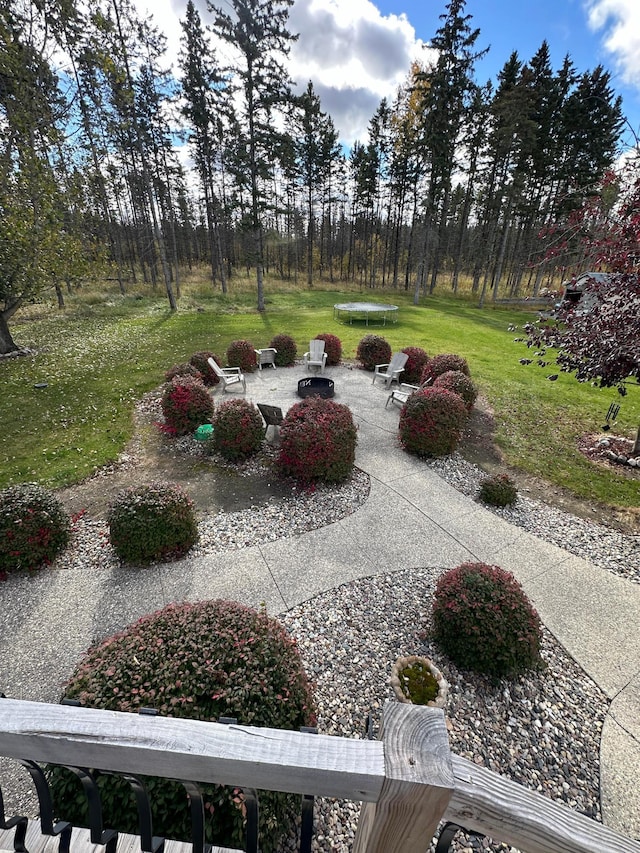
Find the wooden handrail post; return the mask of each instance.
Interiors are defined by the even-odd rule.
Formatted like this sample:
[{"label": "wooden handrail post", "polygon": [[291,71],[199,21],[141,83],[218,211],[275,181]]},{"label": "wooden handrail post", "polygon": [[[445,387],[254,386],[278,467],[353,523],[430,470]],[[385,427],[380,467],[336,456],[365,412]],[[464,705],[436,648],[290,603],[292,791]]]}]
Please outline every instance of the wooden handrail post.
[{"label": "wooden handrail post", "polygon": [[388,702],[384,708],[381,737],[384,749],[385,779],[377,802],[363,804],[354,842],[353,853],[425,853],[446,810],[455,785],[447,732],[442,709]]}]

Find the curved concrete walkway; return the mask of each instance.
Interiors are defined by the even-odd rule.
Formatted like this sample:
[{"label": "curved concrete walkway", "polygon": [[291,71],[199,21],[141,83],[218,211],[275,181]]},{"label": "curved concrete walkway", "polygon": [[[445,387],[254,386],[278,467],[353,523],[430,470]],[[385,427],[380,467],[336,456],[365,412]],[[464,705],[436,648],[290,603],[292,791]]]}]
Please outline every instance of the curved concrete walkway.
[{"label": "curved concrete walkway", "polygon": [[[360,432],[356,462],[371,478],[371,496],[360,510],[336,523],[299,536],[243,549],[136,571],[121,569],[101,573],[91,569],[12,577],[0,587],[0,689],[13,698],[58,701],[62,684],[87,646],[138,618],[173,601],[228,597],[256,607],[264,602],[275,615],[325,590],[359,577],[417,566],[453,567],[466,560],[486,561],[512,571],[534,603],[544,623],[612,701],[602,735],[601,754],[602,811],[605,823],[630,837],[640,837],[640,806],[637,795],[640,759],[640,586],[618,577],[512,526],[448,485],[425,464],[401,451],[396,443],[398,407],[385,405],[388,393],[379,381],[373,387],[371,374],[344,367],[326,370],[337,386],[335,400],[350,405]],[[304,369],[267,369],[247,377],[247,399],[288,409],[297,399],[295,391]]]}]

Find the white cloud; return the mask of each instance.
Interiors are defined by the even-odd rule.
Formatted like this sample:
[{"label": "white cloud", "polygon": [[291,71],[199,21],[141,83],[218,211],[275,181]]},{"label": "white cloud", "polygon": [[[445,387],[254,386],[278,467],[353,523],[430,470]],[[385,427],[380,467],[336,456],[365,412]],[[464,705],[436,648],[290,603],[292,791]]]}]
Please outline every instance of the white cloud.
[{"label": "white cloud", "polygon": [[369,121],[383,97],[392,101],[399,85],[405,80],[413,59],[426,60],[422,42],[416,38],[414,29],[404,14],[383,16],[370,0],[297,0],[290,11],[290,29],[300,35],[291,52],[290,70],[299,90],[303,90],[311,79],[324,108],[331,116],[343,142],[349,145],[356,139],[365,140]]},{"label": "white cloud", "polygon": [[[368,123],[383,97],[393,101],[398,87],[406,78],[413,60],[425,61],[430,57],[405,14],[383,16],[371,0],[296,0],[290,11],[288,29],[300,36],[291,49],[289,70],[298,92],[304,91],[310,78],[321,100],[323,109],[330,114],[344,144],[351,145],[355,139],[366,140]],[[180,18],[184,18],[187,0],[134,0],[139,9],[149,13],[168,40],[168,55],[175,71],[181,36]],[[206,7],[206,0],[194,0],[204,25],[211,24],[211,16]]]},{"label": "white cloud", "polygon": [[586,6],[589,26],[594,31],[604,30],[604,46],[613,57],[617,67],[626,83],[640,91],[640,0],[587,0]]}]

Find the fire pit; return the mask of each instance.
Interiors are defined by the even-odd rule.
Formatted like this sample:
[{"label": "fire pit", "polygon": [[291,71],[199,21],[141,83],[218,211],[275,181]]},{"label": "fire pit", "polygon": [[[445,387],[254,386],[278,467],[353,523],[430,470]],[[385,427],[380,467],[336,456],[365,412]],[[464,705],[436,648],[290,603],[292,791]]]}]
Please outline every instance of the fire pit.
[{"label": "fire pit", "polygon": [[314,377],[305,378],[298,381],[297,393],[299,397],[305,398],[309,396],[319,396],[326,399],[334,396],[334,381],[325,377],[314,376]]}]

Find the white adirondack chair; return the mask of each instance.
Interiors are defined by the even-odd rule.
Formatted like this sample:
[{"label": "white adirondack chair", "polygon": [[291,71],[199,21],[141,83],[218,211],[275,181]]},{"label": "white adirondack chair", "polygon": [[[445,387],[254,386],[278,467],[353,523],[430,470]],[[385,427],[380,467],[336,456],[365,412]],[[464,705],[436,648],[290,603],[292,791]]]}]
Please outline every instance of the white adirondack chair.
[{"label": "white adirondack chair", "polygon": [[420,385],[415,385],[404,383],[400,383],[398,387],[392,390],[387,399],[385,406],[386,408],[391,401],[401,406],[405,404],[410,396],[417,391],[423,388],[429,387],[432,383],[432,378],[430,378]]},{"label": "white adirondack chair", "polygon": [[256,354],[257,364],[260,371],[264,365],[271,365],[271,367],[275,369],[275,357],[278,351],[274,348],[268,347],[269,348],[255,349]]},{"label": "white adirondack chair", "polygon": [[246,383],[244,375],[241,372],[239,367],[233,367],[221,368],[213,358],[209,356],[208,363],[219,379],[222,386],[222,393],[226,392],[227,386],[235,384],[241,384],[244,392],[246,392]]},{"label": "white adirondack chair", "polygon": [[323,373],[327,358],[327,354],[325,351],[325,341],[321,339],[312,339],[310,343],[308,352],[304,353],[303,360],[308,370],[311,366],[320,367],[320,373]]},{"label": "white adirondack chair", "polygon": [[390,363],[380,364],[375,366],[373,381],[374,384],[377,377],[384,379],[385,385],[388,389],[394,381],[400,383],[400,374],[403,370],[408,359],[408,355],[402,352],[393,353]]}]

